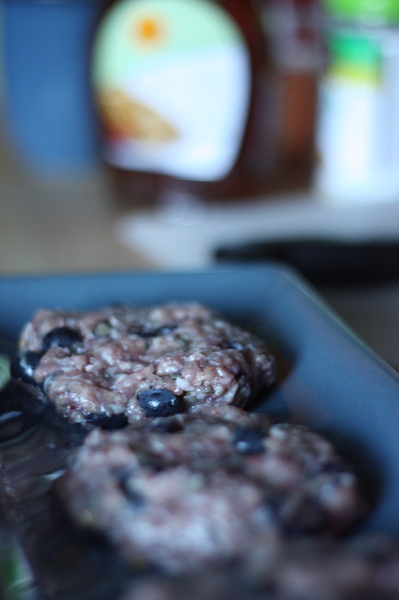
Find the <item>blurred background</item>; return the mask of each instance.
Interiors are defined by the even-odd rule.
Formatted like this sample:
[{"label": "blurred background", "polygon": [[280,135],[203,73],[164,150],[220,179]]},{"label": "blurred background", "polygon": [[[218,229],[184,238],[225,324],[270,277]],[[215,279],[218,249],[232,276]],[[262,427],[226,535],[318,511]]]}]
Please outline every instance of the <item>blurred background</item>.
[{"label": "blurred background", "polygon": [[396,369],[399,363],[399,7],[395,0],[122,0],[2,0],[1,8],[0,272],[1,276],[113,270],[194,270],[238,262],[278,258],[302,272],[363,339]]}]

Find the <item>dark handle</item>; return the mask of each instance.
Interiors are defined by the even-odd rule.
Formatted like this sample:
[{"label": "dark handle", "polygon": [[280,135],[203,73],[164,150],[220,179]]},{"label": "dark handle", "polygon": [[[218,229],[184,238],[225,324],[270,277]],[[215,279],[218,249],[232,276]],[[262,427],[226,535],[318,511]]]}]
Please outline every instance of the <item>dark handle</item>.
[{"label": "dark handle", "polygon": [[311,282],[317,284],[346,284],[353,285],[383,283],[399,281],[399,240],[391,241],[351,242],[332,240],[296,240],[271,242],[256,241],[252,242],[220,247],[214,253],[214,259],[218,262],[229,262],[250,263],[270,260],[287,263],[297,269]]}]

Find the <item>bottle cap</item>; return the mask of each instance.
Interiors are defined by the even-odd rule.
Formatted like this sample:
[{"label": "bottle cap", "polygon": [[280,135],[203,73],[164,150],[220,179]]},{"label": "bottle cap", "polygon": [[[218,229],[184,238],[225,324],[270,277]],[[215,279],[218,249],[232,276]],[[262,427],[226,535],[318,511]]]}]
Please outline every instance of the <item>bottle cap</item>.
[{"label": "bottle cap", "polygon": [[370,24],[379,24],[399,22],[399,4],[398,0],[322,0],[322,4],[329,15],[347,20],[355,20]]},{"label": "bottle cap", "polygon": [[345,30],[330,32],[327,41],[330,53],[335,58],[331,63],[330,70],[331,74],[355,81],[370,84],[378,83],[378,79],[380,75],[380,68],[381,56],[380,47],[371,36],[355,34]]}]

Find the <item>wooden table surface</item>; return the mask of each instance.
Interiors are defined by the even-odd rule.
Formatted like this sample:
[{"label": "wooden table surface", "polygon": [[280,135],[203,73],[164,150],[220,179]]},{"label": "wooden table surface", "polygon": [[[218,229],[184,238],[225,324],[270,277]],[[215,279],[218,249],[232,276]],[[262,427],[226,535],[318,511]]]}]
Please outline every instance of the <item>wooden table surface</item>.
[{"label": "wooden table surface", "polygon": [[117,215],[104,174],[98,169],[79,177],[52,181],[35,177],[20,166],[5,144],[3,136],[0,146],[0,274],[52,273],[57,272],[86,272],[104,270],[150,269],[157,267],[143,256],[127,248],[118,241],[114,226]]}]

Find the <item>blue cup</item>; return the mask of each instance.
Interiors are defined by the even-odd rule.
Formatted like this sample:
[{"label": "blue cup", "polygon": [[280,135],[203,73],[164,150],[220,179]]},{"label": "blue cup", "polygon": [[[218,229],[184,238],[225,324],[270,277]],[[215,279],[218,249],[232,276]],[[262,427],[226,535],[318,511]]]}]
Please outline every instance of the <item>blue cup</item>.
[{"label": "blue cup", "polygon": [[100,0],[61,0],[57,1],[23,0],[4,0],[2,5],[4,68],[4,118],[10,144],[22,164],[30,170],[41,175],[67,175],[83,173],[98,164],[98,144],[96,121],[90,92],[90,49],[92,36],[102,7]]}]

